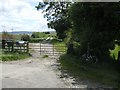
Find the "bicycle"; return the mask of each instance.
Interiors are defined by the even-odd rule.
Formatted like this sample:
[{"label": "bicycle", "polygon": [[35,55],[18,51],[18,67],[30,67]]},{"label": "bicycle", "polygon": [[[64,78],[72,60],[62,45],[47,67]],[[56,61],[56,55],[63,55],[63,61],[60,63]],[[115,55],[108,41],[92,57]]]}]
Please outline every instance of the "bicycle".
[{"label": "bicycle", "polygon": [[92,55],[91,56],[89,45],[88,43],[87,53],[83,54],[81,58],[81,62],[86,63],[91,63],[92,65],[92,63],[96,64],[98,62],[98,58],[96,56]]}]

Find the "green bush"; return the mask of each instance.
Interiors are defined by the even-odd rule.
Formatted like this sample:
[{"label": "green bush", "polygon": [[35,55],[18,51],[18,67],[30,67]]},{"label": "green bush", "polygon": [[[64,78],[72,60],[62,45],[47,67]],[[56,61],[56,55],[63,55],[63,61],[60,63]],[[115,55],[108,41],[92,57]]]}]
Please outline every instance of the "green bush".
[{"label": "green bush", "polygon": [[41,38],[30,38],[30,41],[28,42],[33,43],[38,43],[43,40],[45,39]]},{"label": "green bush", "polygon": [[114,49],[115,50],[110,50],[110,55],[111,55],[113,59],[117,60],[118,58],[118,51],[120,51],[120,46],[118,45],[116,45]]},{"label": "green bush", "polygon": [[29,41],[30,40],[30,36],[26,34],[25,34],[21,36],[21,40],[25,41]]},{"label": "green bush", "polygon": [[39,32],[33,32],[31,36],[33,38],[45,38],[47,35],[45,33]]}]

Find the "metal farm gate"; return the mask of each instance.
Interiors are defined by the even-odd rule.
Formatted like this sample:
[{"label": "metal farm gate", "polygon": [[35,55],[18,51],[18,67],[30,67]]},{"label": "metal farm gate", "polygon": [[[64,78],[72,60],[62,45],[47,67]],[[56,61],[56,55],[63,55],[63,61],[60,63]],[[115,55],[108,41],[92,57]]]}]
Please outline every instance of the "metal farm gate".
[{"label": "metal farm gate", "polygon": [[53,56],[62,54],[66,53],[66,46],[64,45],[65,46],[61,45],[62,46],[58,45],[60,46],[52,44],[48,42],[41,42],[39,43],[34,43],[30,44],[33,46],[29,46],[31,47],[29,48],[37,51],[41,54],[39,55],[46,55]]},{"label": "metal farm gate", "polygon": [[46,44],[40,43],[40,54],[45,54],[54,56],[52,55],[58,55],[66,53],[66,46],[58,46],[53,44],[45,43]]}]

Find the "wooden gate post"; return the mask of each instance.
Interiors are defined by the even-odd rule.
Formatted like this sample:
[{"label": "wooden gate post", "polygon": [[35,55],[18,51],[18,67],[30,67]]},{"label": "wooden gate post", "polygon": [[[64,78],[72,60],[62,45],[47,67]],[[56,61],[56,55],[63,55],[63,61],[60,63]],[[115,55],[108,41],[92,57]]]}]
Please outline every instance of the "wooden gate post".
[{"label": "wooden gate post", "polygon": [[12,40],[12,50],[11,50],[13,53],[14,49],[14,42]]},{"label": "wooden gate post", "polygon": [[53,44],[53,56],[54,54],[54,42]]},{"label": "wooden gate post", "polygon": [[41,54],[41,41],[40,43],[40,56]]},{"label": "wooden gate post", "polygon": [[29,42],[27,42],[27,54],[29,51]]}]

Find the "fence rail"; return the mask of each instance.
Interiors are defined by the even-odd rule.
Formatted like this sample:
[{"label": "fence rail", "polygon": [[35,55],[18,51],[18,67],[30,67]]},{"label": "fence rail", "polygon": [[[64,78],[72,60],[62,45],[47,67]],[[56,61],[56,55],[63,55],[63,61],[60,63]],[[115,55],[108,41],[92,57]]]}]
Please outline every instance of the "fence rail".
[{"label": "fence rail", "polygon": [[[40,43],[40,55],[45,54],[47,54],[52,56],[61,54],[66,53],[66,46],[60,45],[62,46],[58,45],[60,46],[52,44],[46,44],[48,43],[44,44],[46,43],[42,44],[44,43]],[[58,50],[58,48],[59,48],[59,49]]]},{"label": "fence rail", "polygon": [[57,55],[61,54],[66,53],[66,46],[60,45],[62,46],[58,45],[60,46],[48,43],[42,43],[42,42],[35,44],[35,42],[32,46],[32,44],[29,44],[29,42],[25,42],[21,44],[18,44],[18,41],[17,43],[12,41],[8,43],[6,42],[5,41],[4,46],[3,50],[7,52],[16,52],[14,51],[21,52],[27,52],[28,54],[30,48],[31,49],[38,50],[40,53],[40,55],[44,54],[53,55],[51,56],[56,55]]},{"label": "fence rail", "polygon": [[7,52],[16,52],[14,51],[23,52],[27,52],[28,54],[29,50],[29,42],[26,42],[22,44],[16,44],[16,43],[12,41],[11,43],[7,43],[7,42],[4,43],[4,47],[3,50]]}]

